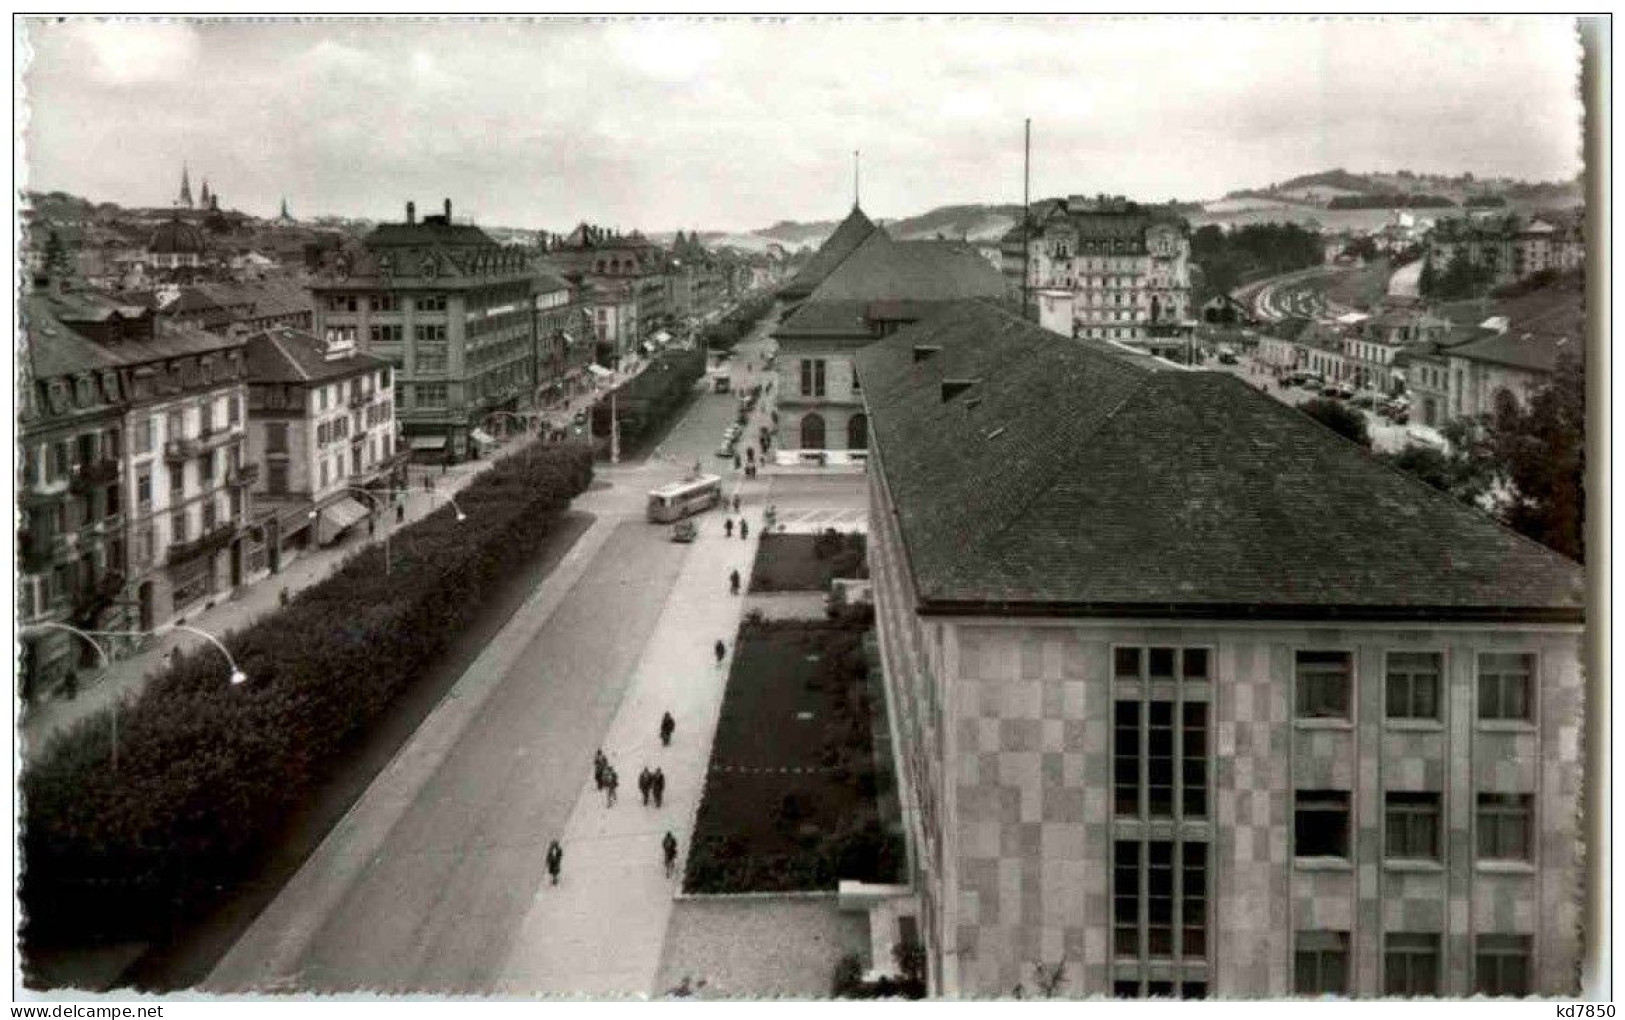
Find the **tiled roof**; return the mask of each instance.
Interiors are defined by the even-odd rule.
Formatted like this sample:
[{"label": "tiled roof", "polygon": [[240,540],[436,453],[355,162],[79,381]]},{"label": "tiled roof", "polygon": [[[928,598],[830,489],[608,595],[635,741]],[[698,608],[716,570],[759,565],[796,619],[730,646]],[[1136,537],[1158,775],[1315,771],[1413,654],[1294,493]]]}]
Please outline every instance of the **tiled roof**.
[{"label": "tiled roof", "polygon": [[869,237],[880,231],[855,204],[853,209],[796,275],[779,290],[780,296],[792,300],[808,296],[821,285],[828,276]]},{"label": "tiled roof", "polygon": [[289,383],[322,382],[350,377],[387,367],[389,363],[383,359],[360,351],[346,357],[329,360],[325,356],[326,345],[313,334],[287,327],[279,327],[252,334],[246,339],[248,383]]},{"label": "tiled roof", "polygon": [[1554,369],[1560,354],[1567,353],[1577,358],[1583,358],[1583,343],[1567,338],[1513,331],[1492,334],[1451,347],[1445,352],[1448,356],[1538,372],[1549,372]]},{"label": "tiled roof", "polygon": [[480,246],[492,246],[497,243],[479,227],[466,224],[450,224],[435,222],[420,222],[412,224],[398,223],[380,224],[363,239],[367,248],[444,246],[449,247]]},{"label": "tiled roof", "polygon": [[[1582,568],[1373,457],[1368,452],[1228,374],[1184,370],[1101,342],[1071,340],[1038,328],[985,301],[950,305],[919,324],[868,346],[857,355],[875,460],[894,505],[915,586],[925,611],[1071,615],[1409,619],[1582,619]],[[978,380],[944,401],[944,379]],[[917,344],[941,348],[921,363],[913,359]]]},{"label": "tiled roof", "polygon": [[905,319],[922,317],[927,305],[970,298],[1003,296],[1007,286],[1001,273],[971,247],[955,242],[923,241],[894,241],[882,231],[873,232],[785,321],[774,335],[844,334],[867,332],[866,319],[875,317]]},{"label": "tiled roof", "polygon": [[75,330],[74,323],[102,323],[113,317],[136,318],[151,313],[150,309],[83,290],[66,294],[30,293],[23,300],[23,325],[26,330],[31,369],[36,379],[88,370],[133,365],[242,346],[243,340],[209,333],[196,326],[157,319],[151,340],[124,339],[114,343],[100,343],[89,339]]}]

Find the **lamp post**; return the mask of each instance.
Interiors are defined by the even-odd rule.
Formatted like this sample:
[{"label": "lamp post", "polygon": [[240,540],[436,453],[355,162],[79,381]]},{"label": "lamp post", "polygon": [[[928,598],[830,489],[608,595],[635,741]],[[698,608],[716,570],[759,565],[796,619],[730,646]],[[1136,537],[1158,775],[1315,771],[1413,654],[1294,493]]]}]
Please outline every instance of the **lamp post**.
[{"label": "lamp post", "polygon": [[[374,513],[382,507],[378,497],[385,495],[407,497],[411,496],[411,491],[406,489],[395,489],[378,491],[370,490],[355,486],[345,486],[346,491],[366,497],[371,500]],[[458,504],[453,496],[428,489],[427,496],[447,501],[454,509],[456,520],[460,523],[466,520],[467,516]],[[386,576],[392,572],[392,562],[391,531],[386,520],[383,541],[386,564]],[[310,510],[307,516],[312,520],[318,519],[320,510]]]},{"label": "lamp post", "polygon": [[[96,649],[104,670],[110,667],[110,659],[104,646],[96,638],[101,637],[132,637],[162,634],[170,630],[184,631],[204,638],[216,647],[226,659],[230,672],[227,681],[233,686],[241,685],[248,679],[222,641],[214,635],[194,626],[176,623],[145,631],[87,631],[62,623],[48,621],[24,627],[24,633],[33,630],[52,629],[61,630],[79,636]],[[119,704],[115,702],[110,713],[111,721],[111,754],[112,768],[116,772],[118,768],[118,726]]]}]

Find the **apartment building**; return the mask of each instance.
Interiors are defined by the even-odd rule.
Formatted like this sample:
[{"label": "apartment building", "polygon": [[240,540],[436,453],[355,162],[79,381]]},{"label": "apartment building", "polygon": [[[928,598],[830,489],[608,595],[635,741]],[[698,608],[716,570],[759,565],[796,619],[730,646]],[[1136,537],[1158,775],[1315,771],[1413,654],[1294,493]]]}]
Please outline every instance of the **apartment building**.
[{"label": "apartment building", "polygon": [[[248,445],[256,502],[271,514],[269,545],[270,570],[282,570],[304,550],[333,542],[349,529],[387,510],[395,498],[388,493],[407,487],[406,452],[398,440],[391,364],[362,350],[354,342],[327,340],[285,326],[249,335],[246,342],[248,373]],[[376,491],[376,497],[358,494],[356,489]]]},{"label": "apartment building", "polygon": [[1575,993],[1580,958],[1583,570],[1341,440],[1236,378],[1182,369],[1093,339],[1064,339],[984,302],[953,306],[856,354],[870,420],[871,568],[912,875],[932,994],[956,997],[1003,996],[1059,973],[1061,996],[1222,998],[1565,995]]},{"label": "apartment building", "polygon": [[[1006,272],[1020,282],[1023,271],[1041,325],[1067,336],[1125,341],[1160,348],[1182,345],[1194,331],[1189,272],[1189,225],[1168,210],[1138,205],[1120,197],[1074,195],[1063,201],[1045,203],[1027,228],[1013,227],[1014,253],[1005,246]],[[1011,266],[1011,259],[1021,259],[1025,243],[1025,262]]]},{"label": "apartment building", "polygon": [[328,253],[312,286],[316,335],[333,344],[351,343],[391,364],[396,393],[393,403],[409,448],[428,459],[457,461],[475,455],[490,442],[489,421],[498,412],[513,413],[532,406],[537,380],[533,273],[527,252],[499,245],[477,226],[454,222],[449,198],[442,214],[417,217],[414,203],[407,203],[406,222],[381,224],[359,246]]},{"label": "apartment building", "polygon": [[1585,260],[1585,243],[1580,221],[1552,215],[1535,217],[1527,220],[1515,215],[1448,219],[1439,221],[1426,240],[1434,271],[1443,272],[1459,258],[1488,270],[1493,284],[1502,285],[1545,271],[1567,272],[1583,268]]}]

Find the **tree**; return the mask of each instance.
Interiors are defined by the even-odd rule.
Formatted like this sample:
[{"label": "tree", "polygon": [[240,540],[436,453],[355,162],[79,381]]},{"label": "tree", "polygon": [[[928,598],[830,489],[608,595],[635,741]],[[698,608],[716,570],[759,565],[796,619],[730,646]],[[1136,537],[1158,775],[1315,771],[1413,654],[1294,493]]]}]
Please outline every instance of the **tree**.
[{"label": "tree", "polygon": [[1328,398],[1317,398],[1300,405],[1298,409],[1335,432],[1369,449],[1371,442],[1365,418],[1358,412],[1335,400]]},{"label": "tree", "polygon": [[1583,368],[1577,357],[1566,353],[1559,358],[1550,381],[1530,398],[1526,407],[1507,396],[1488,419],[1486,442],[1497,466],[1511,489],[1503,511],[1503,518],[1513,529],[1577,561],[1584,561],[1585,382]]},{"label": "tree", "polygon": [[68,268],[68,256],[63,242],[55,228],[49,230],[43,249],[43,266],[47,273],[55,275],[67,272]]}]

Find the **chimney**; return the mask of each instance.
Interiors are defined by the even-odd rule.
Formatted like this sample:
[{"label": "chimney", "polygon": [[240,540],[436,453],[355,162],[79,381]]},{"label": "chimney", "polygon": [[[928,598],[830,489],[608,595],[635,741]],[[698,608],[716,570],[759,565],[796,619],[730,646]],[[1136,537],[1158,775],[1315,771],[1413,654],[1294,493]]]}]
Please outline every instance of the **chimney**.
[{"label": "chimney", "polygon": [[913,362],[916,364],[923,362],[941,351],[941,347],[933,345],[917,345],[913,347]]},{"label": "chimney", "polygon": [[409,200],[406,204],[406,221],[408,225],[413,225],[416,223],[415,210],[415,203]]},{"label": "chimney", "polygon": [[449,197],[444,199],[444,213],[448,226],[451,222],[452,216],[452,203]]},{"label": "chimney", "polygon": [[944,404],[981,381],[977,379],[944,379],[941,384],[941,399]]}]

